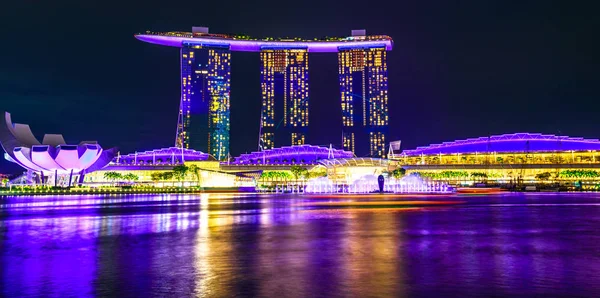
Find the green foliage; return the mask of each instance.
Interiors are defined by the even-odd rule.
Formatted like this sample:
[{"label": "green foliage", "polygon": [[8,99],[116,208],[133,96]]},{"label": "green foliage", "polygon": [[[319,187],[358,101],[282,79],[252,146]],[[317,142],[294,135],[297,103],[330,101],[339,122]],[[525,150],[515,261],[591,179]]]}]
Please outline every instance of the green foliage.
[{"label": "green foliage", "polygon": [[406,174],[406,170],[405,169],[400,167],[395,169],[390,173],[392,177],[398,179],[402,177]]},{"label": "green foliage", "polygon": [[189,167],[185,165],[178,165],[174,167],[172,173],[173,173],[173,177],[177,180],[180,181],[184,180],[189,170]]},{"label": "green foliage", "polygon": [[283,171],[265,171],[261,173],[260,179],[274,181],[284,181],[291,180],[292,176],[290,173]]},{"label": "green foliage", "polygon": [[139,180],[139,177],[136,175],[132,173],[128,173],[124,175],[123,174],[122,179],[123,179],[127,181],[131,181],[131,182]]},{"label": "green foliage", "polygon": [[193,164],[191,166],[190,164],[188,171],[193,174],[197,181],[200,181],[200,169],[197,165]]},{"label": "green foliage", "polygon": [[173,177],[173,172],[156,172],[151,174],[151,180],[155,182],[167,180],[171,180]]},{"label": "green foliage", "polygon": [[469,174],[467,172],[463,171],[442,171],[440,172],[414,172],[419,174],[419,176],[434,179],[459,179],[468,178]]},{"label": "green foliage", "polygon": [[174,175],[174,173],[172,172],[164,172],[159,174],[160,180],[169,180],[173,179]]},{"label": "green foliage", "polygon": [[120,173],[112,171],[107,171],[109,172],[105,172],[103,176],[104,176],[104,179],[111,181],[121,180],[123,177]]},{"label": "green foliage", "polygon": [[563,178],[595,178],[600,177],[600,173],[598,171],[592,170],[564,170],[560,172],[559,173],[558,177]]},{"label": "green foliage", "polygon": [[488,178],[488,175],[486,173],[480,172],[474,172],[469,175],[473,178]]},{"label": "green foliage", "polygon": [[314,178],[325,177],[327,176],[327,172],[326,171],[321,169],[322,170],[317,170],[308,172],[306,178],[309,179]]},{"label": "green foliage", "polygon": [[295,165],[290,168],[290,171],[296,180],[298,180],[299,177],[306,177],[306,173],[308,173],[308,170],[304,167],[303,167]]},{"label": "green foliage", "polygon": [[155,182],[157,182],[161,180],[162,180],[162,173],[156,172],[152,173],[151,174],[151,180]]},{"label": "green foliage", "polygon": [[542,172],[544,173],[539,173],[535,175],[535,178],[539,180],[546,180],[550,179],[550,178],[552,174],[549,172]]},{"label": "green foliage", "polygon": [[491,172],[487,174],[487,177],[490,178],[501,178],[505,177],[500,173],[496,172]]}]

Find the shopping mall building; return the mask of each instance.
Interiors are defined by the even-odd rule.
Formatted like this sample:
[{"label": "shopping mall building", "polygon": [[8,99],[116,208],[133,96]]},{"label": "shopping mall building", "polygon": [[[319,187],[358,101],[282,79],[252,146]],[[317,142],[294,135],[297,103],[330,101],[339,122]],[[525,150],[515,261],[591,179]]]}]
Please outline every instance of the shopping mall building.
[{"label": "shopping mall building", "polygon": [[600,157],[597,153],[600,149],[600,141],[596,139],[589,139],[533,133],[516,133],[459,140],[405,150],[390,155],[390,159],[396,164],[404,168],[408,174],[417,172],[422,176],[437,180],[445,180],[459,182],[476,182],[480,181],[506,183],[557,182],[566,181],[593,181],[600,180]]}]

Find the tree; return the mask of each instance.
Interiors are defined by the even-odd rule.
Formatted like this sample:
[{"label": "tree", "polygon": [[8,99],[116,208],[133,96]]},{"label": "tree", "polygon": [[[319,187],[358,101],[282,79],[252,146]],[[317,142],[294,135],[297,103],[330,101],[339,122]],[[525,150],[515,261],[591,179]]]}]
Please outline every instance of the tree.
[{"label": "tree", "polygon": [[260,176],[259,179],[264,181],[265,180],[269,180],[271,178],[271,174],[270,173],[272,172],[263,171]]},{"label": "tree", "polygon": [[174,167],[172,173],[173,173],[173,177],[180,182],[181,182],[181,186],[183,187],[183,181],[185,178],[189,170],[189,167],[185,165],[178,165]]},{"label": "tree", "polygon": [[191,172],[195,177],[197,181],[199,187],[200,183],[200,169],[197,165],[193,164],[189,166],[189,172]]},{"label": "tree", "polygon": [[291,174],[285,171],[266,171],[261,173],[260,179],[263,180],[270,180],[271,182],[276,181],[274,182],[286,181],[290,180],[292,178]]},{"label": "tree", "polygon": [[108,171],[104,173],[104,179],[111,181],[116,181],[122,179],[123,176],[120,173],[112,171]]},{"label": "tree", "polygon": [[401,178],[402,177],[406,174],[406,170],[405,169],[400,167],[395,169],[391,172],[391,176],[397,179]]},{"label": "tree", "polygon": [[173,173],[174,172],[171,171],[167,172],[157,173],[158,179],[158,180],[165,181],[172,180],[173,178]]},{"label": "tree", "polygon": [[163,180],[169,180],[173,179],[174,173],[172,172],[162,172],[164,173],[160,173],[160,179]]},{"label": "tree", "polygon": [[578,179],[583,178],[595,178],[600,177],[600,173],[598,171],[592,170],[564,170],[559,173],[559,177],[564,178],[574,178]]},{"label": "tree", "polygon": [[296,180],[298,180],[298,178],[304,176],[304,173],[307,172],[307,168],[295,165],[290,168],[290,171]]},{"label": "tree", "polygon": [[544,173],[539,173],[535,175],[535,177],[536,179],[544,181],[549,179],[551,177],[551,173],[549,172],[542,172]]},{"label": "tree", "polygon": [[292,177],[293,176],[289,173],[284,171],[280,171],[279,173],[279,177],[280,177],[282,181],[287,181],[291,179]]},{"label": "tree", "polygon": [[151,174],[151,180],[156,183],[157,182],[161,180],[162,180],[162,176],[161,174],[163,173],[155,172]]},{"label": "tree", "polygon": [[131,182],[139,180],[139,176],[136,175],[132,173],[128,173],[124,175],[123,174],[122,178],[127,181]]},{"label": "tree", "polygon": [[314,170],[307,173],[307,178],[314,178],[325,177],[327,176],[327,172],[324,170],[320,169],[318,170]]},{"label": "tree", "polygon": [[440,172],[415,172],[413,173],[417,173],[420,177],[434,179],[434,180],[445,179],[459,179],[468,178],[469,176],[468,172],[462,171],[442,171]]},{"label": "tree", "polygon": [[475,180],[485,181],[488,177],[488,175],[486,173],[482,172],[474,172],[470,174],[471,178]]}]

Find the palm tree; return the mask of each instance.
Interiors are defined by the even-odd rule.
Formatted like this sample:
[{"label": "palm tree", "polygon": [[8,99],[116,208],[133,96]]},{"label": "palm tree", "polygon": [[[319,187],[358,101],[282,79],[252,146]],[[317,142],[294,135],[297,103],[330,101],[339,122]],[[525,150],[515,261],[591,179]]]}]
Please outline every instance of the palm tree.
[{"label": "palm tree", "polygon": [[159,174],[160,176],[160,180],[166,181],[168,180],[172,180],[174,175],[174,173],[172,172],[164,172]]},{"label": "palm tree", "polygon": [[173,177],[181,183],[181,187],[183,187],[183,181],[185,178],[190,168],[185,165],[178,165],[173,168]]},{"label": "palm tree", "polygon": [[124,175],[122,177],[125,181],[131,182],[139,180],[139,176],[136,175],[132,173],[128,173]]},{"label": "palm tree", "polygon": [[307,172],[307,169],[304,167],[299,166],[295,165],[290,168],[290,171],[294,177],[296,181],[297,181],[299,177],[303,176],[304,173]]},{"label": "palm tree", "polygon": [[391,172],[391,176],[392,176],[397,179],[398,179],[404,176],[406,172],[406,170],[405,169],[400,167],[400,168],[395,169]]},{"label": "palm tree", "polygon": [[109,171],[104,173],[104,179],[115,182],[117,180],[119,180],[123,178],[122,174],[113,171]]},{"label": "palm tree", "polygon": [[161,180],[162,180],[162,176],[161,173],[155,172],[151,174],[151,180],[156,183],[157,182]]},{"label": "palm tree", "polygon": [[194,175],[197,181],[197,185],[200,186],[200,169],[197,165],[193,164],[191,165],[190,165],[188,170]]},{"label": "palm tree", "polygon": [[488,177],[488,175],[486,173],[482,172],[474,172],[470,174],[471,178],[475,179],[473,180],[485,181]]}]

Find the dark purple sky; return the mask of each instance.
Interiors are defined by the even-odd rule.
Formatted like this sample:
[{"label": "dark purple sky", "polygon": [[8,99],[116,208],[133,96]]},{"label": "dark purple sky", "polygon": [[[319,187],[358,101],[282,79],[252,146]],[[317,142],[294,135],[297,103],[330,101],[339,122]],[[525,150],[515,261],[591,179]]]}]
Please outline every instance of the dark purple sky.
[{"label": "dark purple sky", "polygon": [[[255,36],[298,36],[308,38],[326,36],[347,36],[352,29],[366,29],[369,34],[388,34],[394,39],[394,49],[389,55],[391,139],[402,139],[404,149],[454,139],[515,132],[537,132],[600,138],[598,115],[600,94],[600,58],[598,6],[595,1],[323,1],[116,1],[41,1],[21,0],[0,4],[0,32],[3,39],[0,49],[0,108],[12,112],[14,121],[31,124],[34,134],[63,133],[68,142],[96,139],[105,147],[119,146],[122,153],[173,145],[179,99],[178,50],[143,43],[132,37],[136,32],[190,30],[192,26],[209,26],[212,33],[237,33]],[[256,148],[260,102],[259,55],[255,53],[237,53],[232,54],[231,127],[231,149],[234,156]],[[337,72],[337,56],[333,54],[312,54],[310,58],[311,144],[339,144],[341,134]],[[6,162],[1,162],[0,172],[8,170]]]}]

